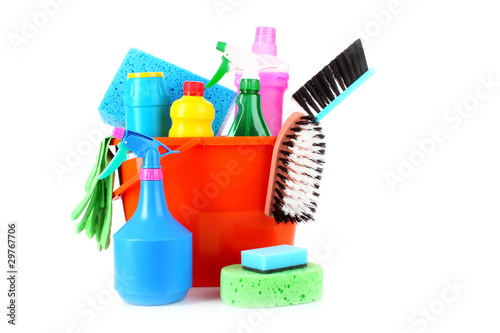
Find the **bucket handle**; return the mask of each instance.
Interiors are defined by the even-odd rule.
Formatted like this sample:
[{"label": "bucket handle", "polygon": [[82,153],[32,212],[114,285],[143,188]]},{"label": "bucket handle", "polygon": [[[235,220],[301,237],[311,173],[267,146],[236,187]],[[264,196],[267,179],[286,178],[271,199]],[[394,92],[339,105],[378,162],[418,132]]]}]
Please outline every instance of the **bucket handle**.
[{"label": "bucket handle", "polygon": [[[201,143],[201,138],[197,137],[188,141],[177,149],[181,154],[169,154],[164,156],[160,158],[160,164],[163,166],[168,162],[176,158],[184,152],[188,151]],[[113,192],[113,200],[119,199],[124,192],[134,184],[139,181],[140,177],[140,173],[138,173],[132,177],[124,183]]]}]

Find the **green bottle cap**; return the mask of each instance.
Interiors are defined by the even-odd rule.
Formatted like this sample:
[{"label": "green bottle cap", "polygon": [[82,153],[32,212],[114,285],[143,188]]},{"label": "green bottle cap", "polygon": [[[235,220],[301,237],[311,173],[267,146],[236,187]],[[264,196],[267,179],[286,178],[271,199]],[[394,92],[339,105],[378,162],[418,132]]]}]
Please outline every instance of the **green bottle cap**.
[{"label": "green bottle cap", "polygon": [[240,83],[240,90],[254,90],[259,91],[260,89],[260,81],[256,79],[242,79]]}]

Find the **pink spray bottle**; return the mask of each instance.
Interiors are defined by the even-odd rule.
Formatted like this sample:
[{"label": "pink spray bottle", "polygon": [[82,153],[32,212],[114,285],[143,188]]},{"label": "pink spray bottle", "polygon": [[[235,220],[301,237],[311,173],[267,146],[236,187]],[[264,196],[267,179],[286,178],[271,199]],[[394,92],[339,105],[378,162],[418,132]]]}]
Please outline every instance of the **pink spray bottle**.
[{"label": "pink spray bottle", "polygon": [[[283,104],[284,93],[288,87],[289,71],[289,66],[281,60],[277,58],[276,29],[271,27],[257,27],[256,31],[255,40],[252,47],[252,52],[260,56],[276,68],[268,68],[259,70],[261,103],[263,116],[272,136],[277,136],[282,126]],[[239,91],[242,72],[236,72],[235,85]]]}]

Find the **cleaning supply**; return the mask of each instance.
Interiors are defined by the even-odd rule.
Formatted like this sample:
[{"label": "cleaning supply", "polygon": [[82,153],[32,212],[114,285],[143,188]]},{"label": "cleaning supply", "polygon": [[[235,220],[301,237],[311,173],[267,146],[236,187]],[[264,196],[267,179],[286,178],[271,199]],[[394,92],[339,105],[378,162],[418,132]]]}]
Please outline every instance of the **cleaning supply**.
[{"label": "cleaning supply", "polygon": [[238,112],[234,121],[228,133],[228,136],[272,136],[267,126],[261,110],[261,99],[259,94],[260,86],[259,80],[255,79],[249,79],[245,78],[241,80],[240,89],[240,94],[237,95],[235,103],[238,108]]},{"label": "cleaning supply", "polygon": [[297,247],[289,245],[279,245],[276,246],[247,250],[241,252],[241,264],[244,269],[260,273],[267,274],[292,269],[306,267],[308,258],[307,249]]},{"label": "cleaning supply", "polygon": [[204,90],[204,85],[202,82],[186,81],[183,88],[184,92],[184,96],[174,102],[171,108],[170,113],[173,123],[169,133],[169,137],[210,137],[214,136],[211,125],[215,115],[215,111],[213,105],[203,98]]},{"label": "cleaning supply", "polygon": [[[284,94],[288,87],[289,73],[289,66],[277,57],[276,33],[276,29],[271,27],[256,27],[255,40],[252,47],[252,52],[258,55],[269,63],[276,67],[264,68],[259,71],[260,85],[260,91],[262,111],[263,116],[272,136],[277,136],[282,125],[283,105],[283,100]],[[236,71],[235,82],[237,89],[239,89],[242,75],[242,71]]]},{"label": "cleaning supply", "polygon": [[287,119],[280,132],[274,147],[269,179],[266,206],[264,211],[268,216],[273,217],[277,223],[295,223],[313,221],[317,206],[316,200],[319,196],[320,181],[322,177],[326,144],[322,128],[313,118],[300,112],[295,112]]},{"label": "cleaning supply", "polygon": [[[126,127],[125,120],[125,113],[124,98],[128,73],[151,72],[163,72],[165,81],[171,101],[177,100],[183,96],[183,85],[185,81],[199,81],[206,84],[208,80],[187,70],[132,47],[126,55],[116,73],[102,100],[98,109],[102,119],[105,123],[115,127]],[[214,105],[215,111],[215,118],[212,124],[212,128],[215,135],[220,135],[225,125],[231,114],[232,106],[236,95],[235,91],[219,85],[205,92],[205,98]]]},{"label": "cleaning supply", "polygon": [[71,220],[75,220],[80,217],[85,209],[85,214],[75,228],[76,233],[80,233],[86,229],[86,234],[90,239],[95,236],[98,250],[107,249],[110,243],[110,235],[112,212],[112,204],[114,177],[114,173],[103,179],[99,179],[98,177],[112,159],[112,155],[108,149],[112,137],[106,137],[101,142],[96,161],[85,183],[84,188],[86,195],[71,213]]},{"label": "cleaning supply", "polygon": [[317,264],[309,262],[307,267],[267,274],[262,274],[243,269],[241,264],[237,264],[224,267],[221,271],[220,296],[222,301],[227,304],[238,307],[260,308],[300,304],[316,301],[322,299],[323,289],[323,270],[321,266]]},{"label": "cleaning supply", "polygon": [[[115,288],[123,300],[129,303],[139,305],[158,305],[172,303],[183,299],[192,285],[192,234],[172,217],[168,209],[164,193],[163,175],[160,163],[160,158],[169,154],[176,153],[160,142],[150,137],[131,131],[116,127],[113,131],[113,137],[121,140],[118,153],[108,166],[98,178],[104,178],[111,174],[127,159],[126,154],[129,150],[142,159],[140,197],[135,213],[125,225],[114,234],[115,274]],[[122,283],[118,277],[127,277],[126,283]],[[163,149],[167,152],[160,154],[159,149]]]},{"label": "cleaning supply", "polygon": [[368,68],[360,39],[358,39],[320,71],[292,96],[308,114],[307,116],[299,112],[292,114],[282,128],[279,134],[274,149],[269,181],[265,212],[269,216],[273,216],[277,223],[295,223],[313,220],[317,207],[316,201],[319,194],[320,183],[322,176],[326,143],[319,122],[335,107],[370,77],[374,74],[374,70]]},{"label": "cleaning supply", "polygon": [[316,121],[321,121],[324,117],[370,77],[375,73],[374,68],[368,68],[362,44],[360,39],[358,39],[320,71],[295,92],[292,97],[307,113],[316,119]]},{"label": "cleaning supply", "polygon": [[260,88],[259,71],[265,68],[271,68],[277,66],[267,62],[266,60],[252,52],[243,49],[223,42],[218,42],[216,49],[223,52],[222,62],[214,76],[207,85],[207,89],[216,83],[228,72],[239,69],[243,71],[240,87],[240,92],[236,98],[235,102],[238,107],[238,112],[234,121],[229,131],[228,136],[271,136],[261,110],[261,101],[259,93]]},{"label": "cleaning supply", "polygon": [[146,72],[144,73],[128,73],[124,101],[125,108],[126,128],[132,131],[153,137],[167,137],[171,126],[171,121],[169,111],[171,103],[167,87],[165,83],[163,72]]}]

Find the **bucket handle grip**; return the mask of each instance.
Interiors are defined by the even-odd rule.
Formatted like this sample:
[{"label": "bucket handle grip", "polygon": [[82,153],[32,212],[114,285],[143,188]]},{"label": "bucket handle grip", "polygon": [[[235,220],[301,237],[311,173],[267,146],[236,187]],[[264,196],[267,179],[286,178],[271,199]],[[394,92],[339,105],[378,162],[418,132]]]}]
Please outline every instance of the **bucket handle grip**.
[{"label": "bucket handle grip", "polygon": [[[138,173],[132,177],[124,183],[113,192],[113,200],[120,198],[123,193],[134,184],[139,181],[140,177],[140,173]],[[177,150],[181,153],[185,152],[193,148],[201,143],[201,138],[197,137],[188,141],[179,147]],[[163,166],[168,162],[178,157],[181,154],[169,154],[161,157],[160,160],[160,164]]]}]

